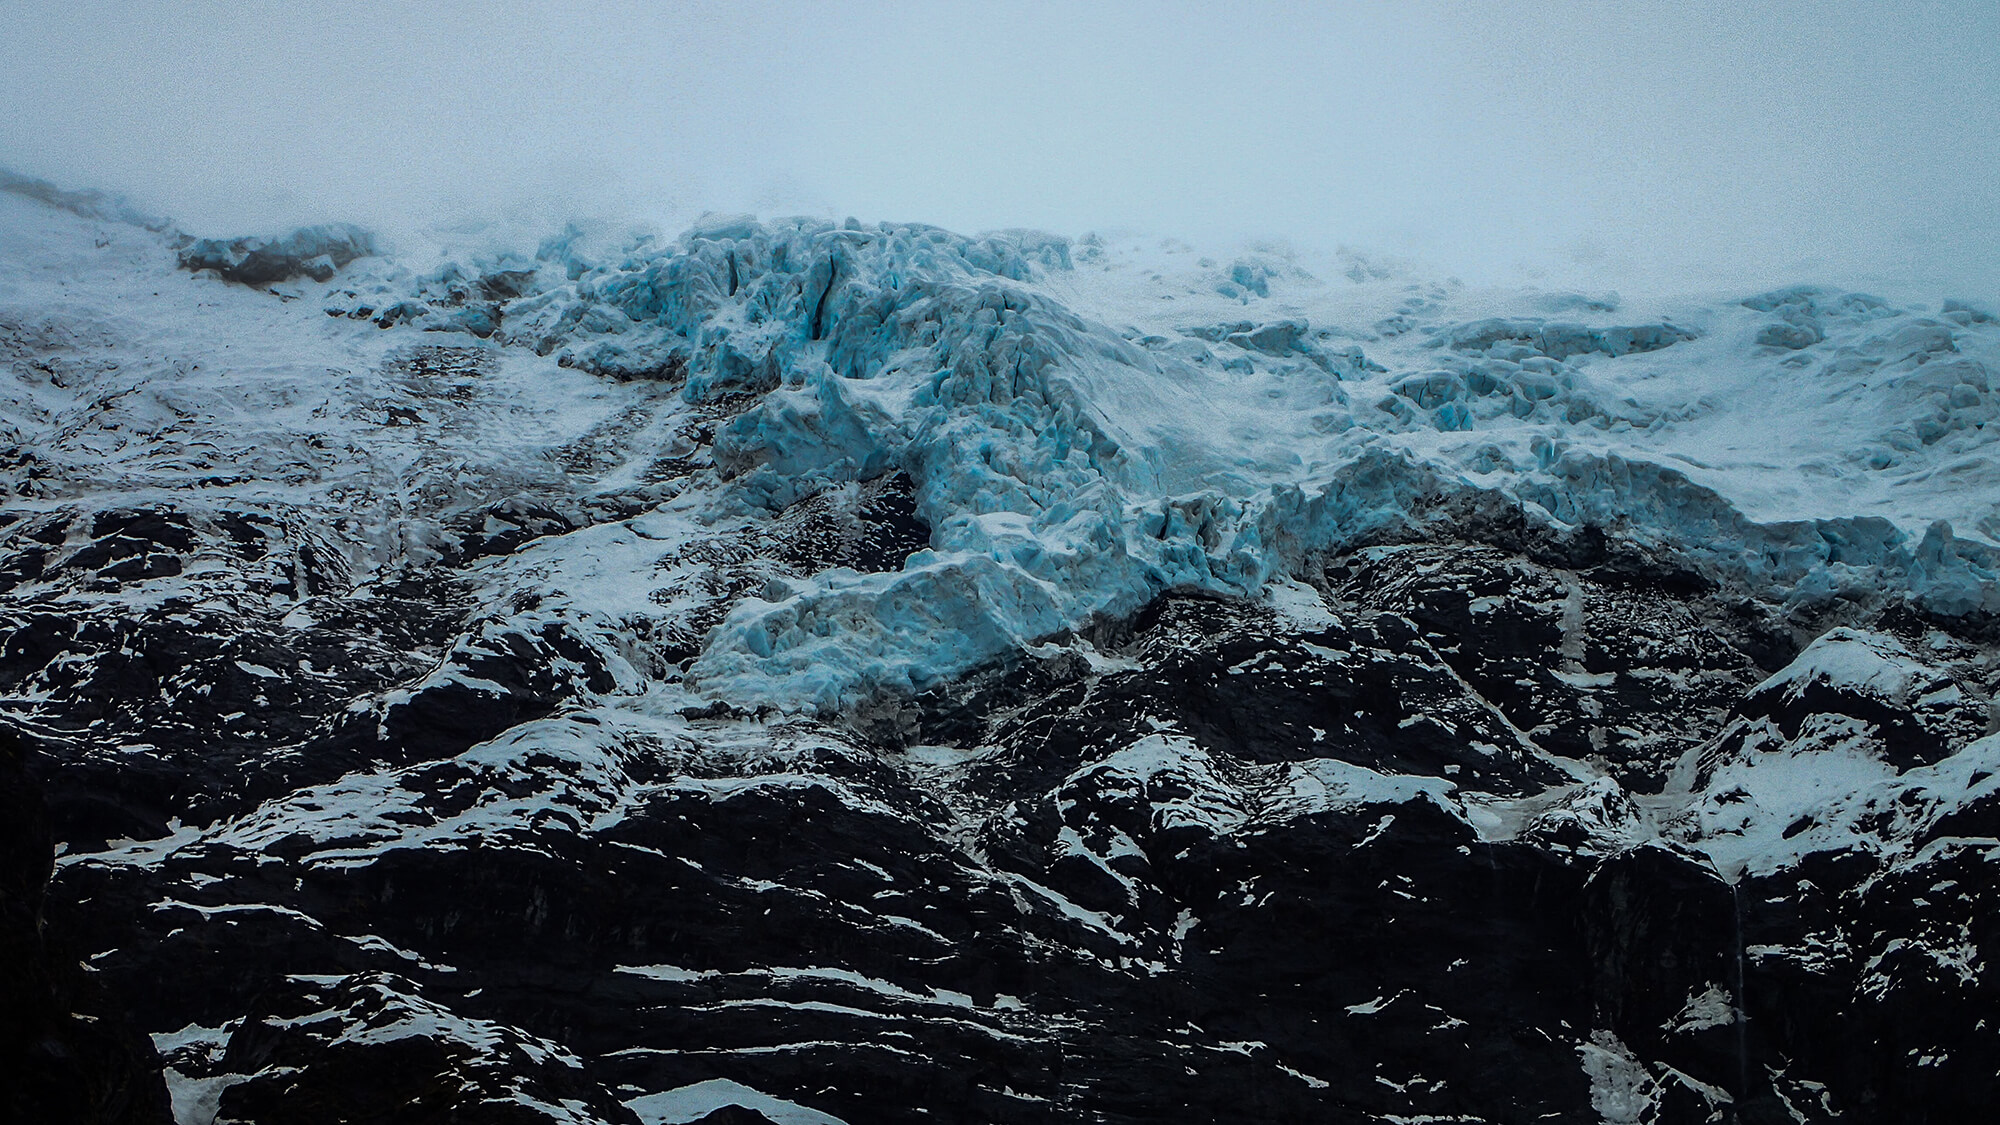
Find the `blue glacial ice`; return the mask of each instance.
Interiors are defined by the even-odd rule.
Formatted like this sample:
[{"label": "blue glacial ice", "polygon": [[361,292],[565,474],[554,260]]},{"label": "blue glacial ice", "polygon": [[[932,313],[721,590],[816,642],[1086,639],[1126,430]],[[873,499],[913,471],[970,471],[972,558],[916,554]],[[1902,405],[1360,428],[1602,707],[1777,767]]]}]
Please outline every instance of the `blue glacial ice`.
[{"label": "blue glacial ice", "polygon": [[[599,247],[575,230],[544,243],[535,258],[494,256],[356,289],[364,308],[427,328],[471,332],[617,378],[681,379],[684,400],[719,415],[706,519],[761,516],[843,483],[908,472],[933,539],[892,574],[829,570],[746,597],[711,633],[685,678],[693,691],[734,703],[823,711],[911,693],[1142,604],[1173,587],[1250,596],[1341,548],[1429,536],[1499,536],[1520,547],[1606,536],[1686,573],[1778,603],[1895,593],[1945,613],[2000,612],[1996,549],[1938,519],[1980,510],[1938,502],[1939,487],[1889,489],[1885,469],[1931,472],[1948,455],[1983,454],[1994,407],[1985,365],[2000,358],[2000,330],[1962,303],[1935,317],[1862,296],[1802,288],[1695,308],[1685,316],[1619,321],[1620,301],[1525,297],[1509,315],[1455,315],[1445,286],[1362,332],[1322,327],[1276,308],[1293,275],[1262,268],[1230,298],[1195,273],[1182,305],[1117,303],[1066,239],[1022,230],[966,238],[934,227],[711,217],[668,244],[652,238]],[[1865,418],[1864,429],[1788,436],[1757,396],[1794,396],[1801,412]],[[1726,452],[1766,443],[1772,429],[1793,445],[1782,464]],[[1559,309],[1564,321],[1518,313]]]}]

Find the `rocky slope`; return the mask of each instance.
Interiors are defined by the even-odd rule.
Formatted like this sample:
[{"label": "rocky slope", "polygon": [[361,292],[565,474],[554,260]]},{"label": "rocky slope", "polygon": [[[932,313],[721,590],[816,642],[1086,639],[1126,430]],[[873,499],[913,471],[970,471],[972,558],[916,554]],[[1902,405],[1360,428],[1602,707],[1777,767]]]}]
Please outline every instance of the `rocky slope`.
[{"label": "rocky slope", "polygon": [[87,195],[1,193],[0,717],[12,739],[5,899],[10,1050],[50,1081],[15,1098],[22,1119],[220,1122],[1962,1121],[2000,1096],[1994,864],[2000,857],[2000,515],[1993,388],[2000,324],[1968,302],[1925,308],[1817,289],[1643,310],[1579,294],[1484,294],[1390,276],[1364,262],[1329,284],[1268,253],[1219,264],[1174,248],[898,227],[711,220],[673,241],[570,232],[539,245],[388,257],[358,230],[320,227],[279,241],[190,242]]}]

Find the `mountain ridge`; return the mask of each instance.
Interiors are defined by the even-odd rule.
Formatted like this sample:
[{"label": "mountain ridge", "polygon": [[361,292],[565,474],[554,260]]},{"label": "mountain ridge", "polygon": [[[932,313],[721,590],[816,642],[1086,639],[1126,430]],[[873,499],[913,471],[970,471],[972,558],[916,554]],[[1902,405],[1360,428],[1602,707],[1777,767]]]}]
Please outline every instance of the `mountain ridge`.
[{"label": "mountain ridge", "polygon": [[[1802,1120],[1947,1119],[1989,1099],[2000,1046],[1982,1023],[2000,728],[1989,369],[2000,360],[2000,325],[1963,301],[1929,309],[1803,287],[1674,310],[1375,277],[1323,282],[1266,251],[1218,264],[1172,246],[717,216],[672,242],[595,247],[577,230],[522,253],[334,261],[312,240],[197,244],[97,213],[1,195],[0,350],[9,363],[0,689],[58,843],[47,900],[128,1022],[155,1039],[180,1124],[284,1119],[688,1121],[732,1103],[772,1120]],[[227,282],[231,262],[270,247],[299,258],[299,277]],[[1763,400],[1797,391],[1793,426]]]}]

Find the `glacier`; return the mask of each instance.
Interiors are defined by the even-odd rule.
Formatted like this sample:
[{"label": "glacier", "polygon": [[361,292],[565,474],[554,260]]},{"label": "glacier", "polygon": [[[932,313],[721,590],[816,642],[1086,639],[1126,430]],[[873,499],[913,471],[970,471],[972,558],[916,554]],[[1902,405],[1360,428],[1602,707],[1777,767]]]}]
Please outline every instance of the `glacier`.
[{"label": "glacier", "polygon": [[651,237],[591,251],[578,230],[522,253],[453,259],[427,272],[352,276],[328,312],[481,337],[612,377],[666,379],[690,406],[730,406],[713,439],[719,490],[675,509],[696,525],[764,518],[824,489],[907,472],[932,541],[893,573],[822,572],[745,599],[715,628],[685,676],[689,691],[738,706],[825,713],[909,695],[1187,587],[1246,597],[1352,546],[1510,525],[1520,541],[1573,545],[1598,536],[1640,549],[1670,568],[1787,606],[1893,595],[1950,614],[1999,611],[1993,385],[2000,325],[1973,304],[1947,300],[1935,309],[1804,287],[1706,304],[1660,302],[1640,316],[1614,299],[1495,293],[1404,281],[1321,282],[1290,262],[1259,261],[1254,291],[1186,260],[1188,252],[1014,231],[969,238],[928,227],[713,217],[665,244]]}]

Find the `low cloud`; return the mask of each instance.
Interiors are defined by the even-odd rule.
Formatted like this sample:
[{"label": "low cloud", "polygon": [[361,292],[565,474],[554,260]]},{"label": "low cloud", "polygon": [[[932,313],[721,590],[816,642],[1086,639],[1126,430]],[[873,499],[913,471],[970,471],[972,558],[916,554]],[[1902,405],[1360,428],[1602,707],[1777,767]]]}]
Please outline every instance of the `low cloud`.
[{"label": "low cloud", "polygon": [[1992,299],[2000,284],[2000,9],[1990,4],[1427,4],[1087,5],[494,3],[447,14],[441,4],[125,3],[13,4],[0,54],[0,163],[73,186],[115,189],[205,235],[341,219],[389,229],[476,217],[545,225],[573,217],[648,218],[670,227],[708,209],[924,221],[957,228],[1133,229],[1194,239],[1283,238],[1307,253],[1354,245],[1478,280],[1756,284],[1805,279],[1863,286],[1904,280]]}]

